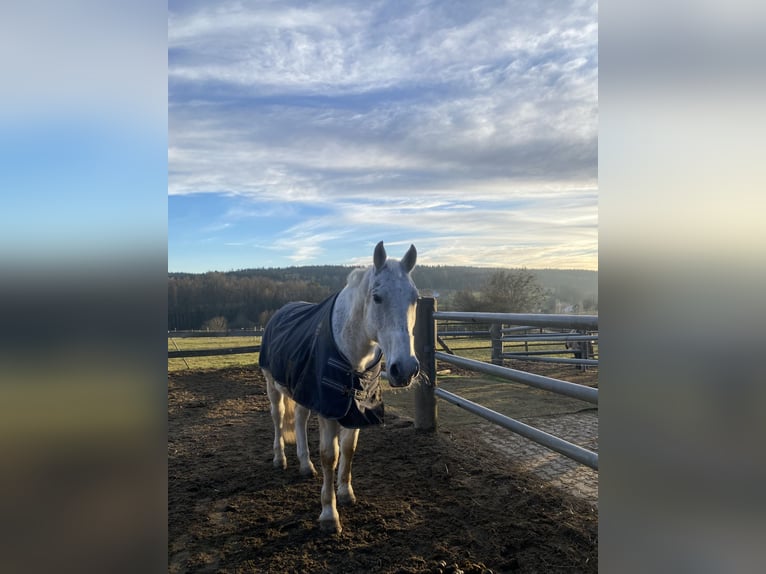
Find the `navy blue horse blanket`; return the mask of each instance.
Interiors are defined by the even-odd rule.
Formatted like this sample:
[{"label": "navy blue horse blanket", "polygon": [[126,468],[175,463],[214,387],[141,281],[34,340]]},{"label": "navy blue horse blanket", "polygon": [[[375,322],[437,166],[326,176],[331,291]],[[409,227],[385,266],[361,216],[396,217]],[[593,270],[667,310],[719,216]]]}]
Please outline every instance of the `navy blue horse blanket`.
[{"label": "navy blue horse blanket", "polygon": [[384,412],[380,380],[382,354],[379,350],[377,357],[364,372],[355,372],[346,357],[342,355],[334,340],[331,321],[333,308],[337,298],[336,294],[317,304],[301,302],[290,303],[279,309],[267,324],[262,340],[259,361],[259,365],[271,373],[275,381],[287,387],[293,399],[298,403],[327,418],[337,420],[343,427],[356,428],[383,423]]}]

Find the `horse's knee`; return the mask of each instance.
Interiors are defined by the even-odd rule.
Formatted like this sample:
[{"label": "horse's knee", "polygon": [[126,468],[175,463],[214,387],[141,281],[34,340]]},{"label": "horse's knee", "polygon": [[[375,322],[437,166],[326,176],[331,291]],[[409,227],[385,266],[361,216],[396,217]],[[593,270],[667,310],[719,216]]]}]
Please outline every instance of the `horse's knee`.
[{"label": "horse's knee", "polygon": [[338,462],[338,457],[336,453],[334,457],[332,453],[322,454],[320,452],[320,459],[322,472],[325,479],[327,481],[332,485],[334,481],[334,477]]},{"label": "horse's knee", "polygon": [[333,433],[324,432],[320,432],[320,457],[323,469],[335,469],[339,456],[339,447],[337,435]]}]

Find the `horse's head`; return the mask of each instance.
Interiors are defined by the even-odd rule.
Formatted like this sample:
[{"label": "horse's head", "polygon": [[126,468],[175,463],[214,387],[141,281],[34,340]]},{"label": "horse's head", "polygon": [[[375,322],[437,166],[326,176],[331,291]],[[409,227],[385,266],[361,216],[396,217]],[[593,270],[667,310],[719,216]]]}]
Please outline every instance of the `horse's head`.
[{"label": "horse's head", "polygon": [[394,387],[407,387],[419,373],[419,364],[414,352],[413,328],[415,321],[418,292],[409,274],[416,264],[417,253],[413,244],[401,260],[388,259],[382,241],[377,244],[374,253],[374,268],[365,306],[365,327],[367,332],[380,346],[385,354],[389,383]]}]

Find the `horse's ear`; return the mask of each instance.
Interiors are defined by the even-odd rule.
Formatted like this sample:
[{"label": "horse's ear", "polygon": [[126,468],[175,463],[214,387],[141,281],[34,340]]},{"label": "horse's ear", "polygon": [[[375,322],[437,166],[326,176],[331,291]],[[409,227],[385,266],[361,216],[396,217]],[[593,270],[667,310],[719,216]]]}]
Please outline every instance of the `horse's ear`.
[{"label": "horse's ear", "polygon": [[386,262],[387,256],[384,246],[383,241],[381,241],[375,246],[374,257],[374,265],[377,273],[381,270]]},{"label": "horse's ear", "polygon": [[415,246],[411,244],[410,248],[402,259],[401,264],[404,270],[409,274],[415,266],[417,257],[417,252]]}]

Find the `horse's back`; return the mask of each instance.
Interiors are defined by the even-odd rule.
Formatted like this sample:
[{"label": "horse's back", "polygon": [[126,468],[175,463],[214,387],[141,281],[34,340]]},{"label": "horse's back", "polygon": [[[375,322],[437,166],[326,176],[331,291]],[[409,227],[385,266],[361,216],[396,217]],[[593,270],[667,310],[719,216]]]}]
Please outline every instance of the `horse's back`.
[{"label": "horse's back", "polygon": [[267,324],[262,337],[259,365],[263,367],[268,367],[273,358],[277,357],[285,348],[294,347],[302,342],[303,336],[309,334],[302,329],[316,308],[318,304],[303,302],[289,302],[275,313]]},{"label": "horse's back", "polygon": [[274,380],[288,388],[291,393],[295,390],[295,385],[313,379],[313,372],[315,365],[314,352],[316,333],[324,321],[329,321],[333,301],[332,297],[318,304],[303,302],[291,302],[279,309],[274,315],[267,325],[262,338],[259,365],[269,371]]}]

